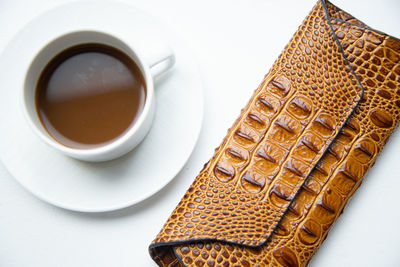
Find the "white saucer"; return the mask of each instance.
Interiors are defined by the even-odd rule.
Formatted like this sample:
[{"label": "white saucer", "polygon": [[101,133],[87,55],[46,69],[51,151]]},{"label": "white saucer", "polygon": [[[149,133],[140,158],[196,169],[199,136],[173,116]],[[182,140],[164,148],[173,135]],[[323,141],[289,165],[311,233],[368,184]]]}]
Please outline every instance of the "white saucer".
[{"label": "white saucer", "polygon": [[[192,57],[179,40],[152,17],[125,4],[102,2],[77,2],[53,9],[36,18],[17,34],[5,49],[0,59],[0,159],[11,174],[18,182],[37,197],[51,204],[70,210],[85,212],[101,212],[119,209],[135,204],[154,194],[171,181],[185,164],[195,145],[201,128],[203,112],[203,95],[200,78]],[[122,36],[139,47],[145,55],[148,45],[167,41],[175,51],[177,61],[175,67],[156,82],[156,113],[153,125],[147,137],[136,149],[120,159],[104,163],[87,163],[69,158],[47,146],[32,132],[22,115],[18,101],[17,93],[21,88],[25,70],[35,51],[54,35],[59,35],[65,32],[83,29],[104,31]]]}]

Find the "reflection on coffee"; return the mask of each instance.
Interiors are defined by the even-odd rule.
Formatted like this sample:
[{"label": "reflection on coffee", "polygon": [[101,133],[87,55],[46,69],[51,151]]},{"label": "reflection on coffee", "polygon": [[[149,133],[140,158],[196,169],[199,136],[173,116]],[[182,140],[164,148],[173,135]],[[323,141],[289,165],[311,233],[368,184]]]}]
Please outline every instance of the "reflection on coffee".
[{"label": "reflection on coffee", "polygon": [[130,57],[115,48],[99,44],[83,44],[66,49],[53,58],[43,70],[38,81],[36,89],[36,108],[41,122],[49,134],[60,143],[66,146],[74,148],[91,148],[103,145],[116,139],[130,128],[142,111],[145,102],[146,94],[145,82],[140,69]]}]

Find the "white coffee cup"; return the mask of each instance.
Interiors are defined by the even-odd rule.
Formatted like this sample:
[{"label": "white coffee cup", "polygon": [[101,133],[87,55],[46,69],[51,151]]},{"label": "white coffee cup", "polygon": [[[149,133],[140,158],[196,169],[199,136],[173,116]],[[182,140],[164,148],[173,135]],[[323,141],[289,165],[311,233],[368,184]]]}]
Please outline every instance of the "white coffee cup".
[{"label": "white coffee cup", "polygon": [[[56,37],[50,41],[41,49],[35,55],[26,71],[25,79],[21,94],[21,102],[22,110],[28,123],[36,134],[47,144],[68,156],[85,161],[100,162],[114,159],[128,153],[142,141],[151,127],[155,111],[154,90],[153,79],[171,68],[175,62],[175,58],[171,49],[166,45],[148,46],[153,48],[144,57],[134,46],[134,44],[126,43],[120,37],[106,33],[95,31],[75,31]],[[137,65],[140,69],[144,78],[146,89],[146,97],[143,109],[127,131],[114,140],[107,143],[102,146],[97,146],[93,148],[74,148],[68,147],[58,142],[50,135],[42,124],[38,115],[35,100],[36,86],[41,73],[49,61],[62,51],[70,47],[88,43],[97,43],[111,46],[120,50],[130,57]]]}]

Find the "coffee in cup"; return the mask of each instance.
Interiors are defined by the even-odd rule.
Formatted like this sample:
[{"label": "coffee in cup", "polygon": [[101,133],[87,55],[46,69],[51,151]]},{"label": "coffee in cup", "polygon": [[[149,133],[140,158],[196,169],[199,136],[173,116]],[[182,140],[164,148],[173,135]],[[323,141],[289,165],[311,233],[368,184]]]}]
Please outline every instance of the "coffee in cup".
[{"label": "coffee in cup", "polygon": [[127,153],[139,144],[144,138],[150,129],[154,115],[155,109],[153,78],[163,73],[174,65],[175,59],[173,52],[165,44],[154,46],[144,55],[131,43],[125,42],[123,38],[103,32],[93,31],[76,31],[56,36],[37,52],[26,72],[24,85],[22,89],[22,109],[29,124],[35,133],[50,146],[69,156],[86,161],[104,161],[114,159]]},{"label": "coffee in cup", "polygon": [[91,43],[78,45],[68,48],[57,55],[49,62],[40,75],[36,88],[36,109],[41,122],[48,134],[58,142],[68,147],[81,149],[102,146],[114,140],[127,131],[143,111],[146,95],[146,85],[140,69],[130,57],[116,48],[102,44]]}]

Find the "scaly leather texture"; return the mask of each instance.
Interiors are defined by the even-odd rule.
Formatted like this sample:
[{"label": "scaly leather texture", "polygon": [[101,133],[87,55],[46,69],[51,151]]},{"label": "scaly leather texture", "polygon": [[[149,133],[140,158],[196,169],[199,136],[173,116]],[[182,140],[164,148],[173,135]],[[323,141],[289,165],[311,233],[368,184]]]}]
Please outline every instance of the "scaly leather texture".
[{"label": "scaly leather texture", "polygon": [[305,266],[322,243],[331,227],[340,214],[348,200],[360,184],[364,175],[373,164],[388,138],[400,121],[400,41],[370,28],[350,15],[328,2],[321,1],[317,3],[288,44],[246,106],[213,157],[205,166],[174,211],[150,247],[151,256],[161,266]]}]

